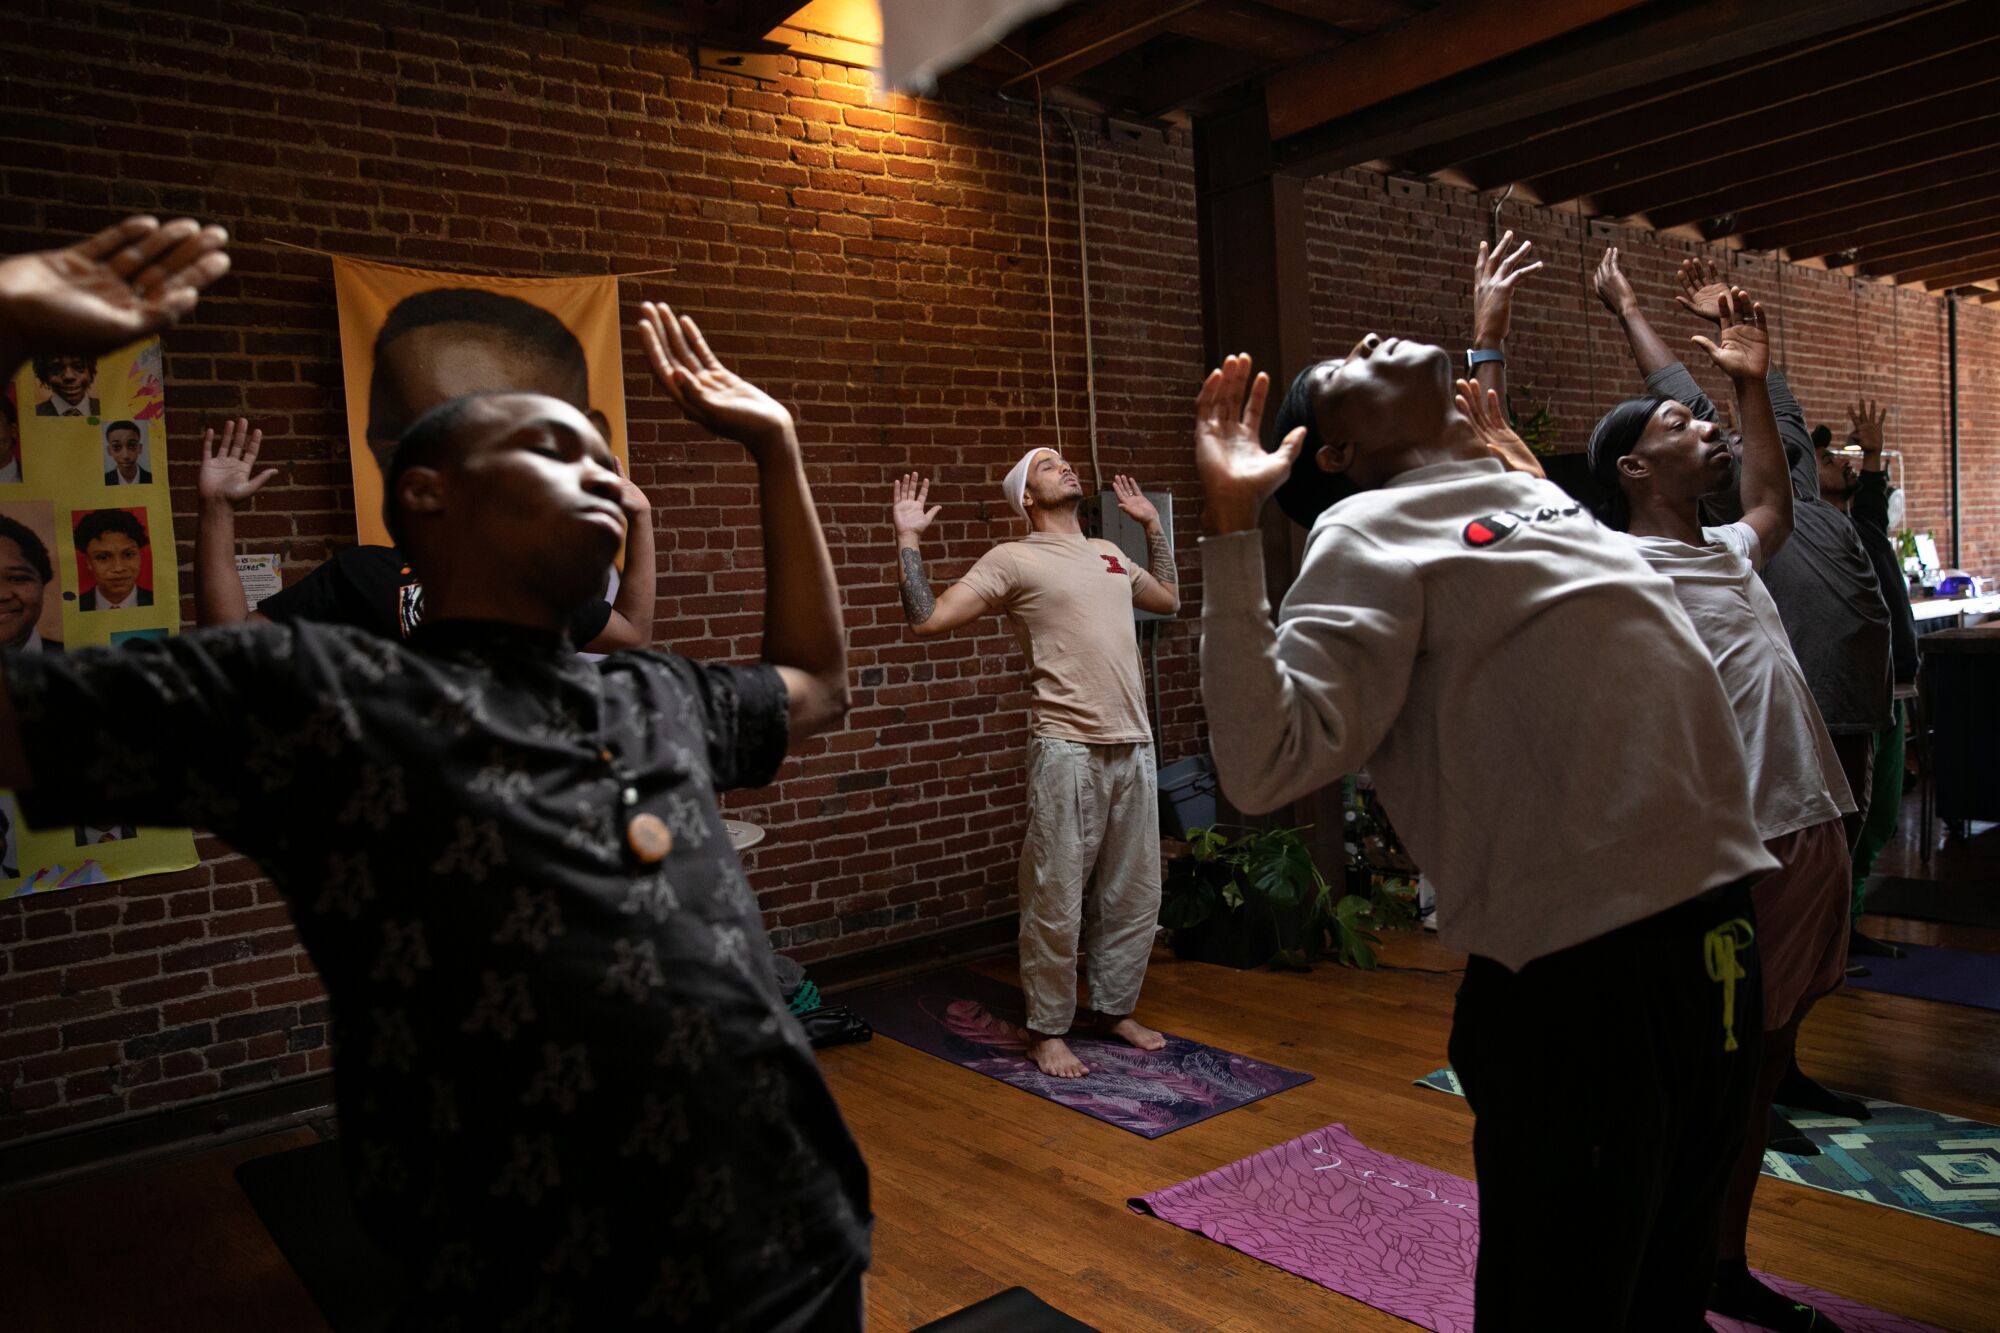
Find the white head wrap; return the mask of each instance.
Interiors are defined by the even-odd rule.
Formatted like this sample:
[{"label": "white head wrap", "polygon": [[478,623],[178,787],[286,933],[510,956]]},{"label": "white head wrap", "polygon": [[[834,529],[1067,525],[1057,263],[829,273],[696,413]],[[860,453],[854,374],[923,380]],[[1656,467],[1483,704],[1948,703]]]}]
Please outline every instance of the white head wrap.
[{"label": "white head wrap", "polygon": [[1028,450],[1006,475],[1002,484],[1005,497],[1014,510],[1025,520],[1027,516],[1024,498],[1030,466],[1038,454],[1053,451],[1044,446],[1038,446]]}]

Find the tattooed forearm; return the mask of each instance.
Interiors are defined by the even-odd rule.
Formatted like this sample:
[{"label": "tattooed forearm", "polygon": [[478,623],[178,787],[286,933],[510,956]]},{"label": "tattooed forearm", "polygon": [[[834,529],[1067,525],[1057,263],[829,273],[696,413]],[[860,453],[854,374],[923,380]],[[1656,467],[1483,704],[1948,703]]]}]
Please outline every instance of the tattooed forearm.
[{"label": "tattooed forearm", "polygon": [[901,573],[900,589],[903,606],[908,622],[913,625],[922,625],[930,619],[936,608],[936,600],[924,568],[920,551],[909,547],[900,547],[899,554]]},{"label": "tattooed forearm", "polygon": [[1177,585],[1177,571],[1171,543],[1162,525],[1148,529],[1148,554],[1149,572],[1157,582],[1171,586]]}]

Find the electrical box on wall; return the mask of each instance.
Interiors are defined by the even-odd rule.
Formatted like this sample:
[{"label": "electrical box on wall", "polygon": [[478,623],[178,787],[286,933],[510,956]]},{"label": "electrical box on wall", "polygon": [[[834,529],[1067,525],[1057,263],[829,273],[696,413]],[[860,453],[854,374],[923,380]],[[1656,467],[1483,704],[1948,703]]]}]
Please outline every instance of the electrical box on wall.
[{"label": "electrical box on wall", "polygon": [[[1096,496],[1094,517],[1097,534],[1119,546],[1140,568],[1150,569],[1149,542],[1143,526],[1127,517],[1118,507],[1116,492],[1103,490]],[[1173,543],[1172,496],[1166,492],[1145,491],[1144,495],[1158,510],[1170,553]],[[1167,619],[1171,617],[1134,608],[1135,617],[1141,621]]]}]

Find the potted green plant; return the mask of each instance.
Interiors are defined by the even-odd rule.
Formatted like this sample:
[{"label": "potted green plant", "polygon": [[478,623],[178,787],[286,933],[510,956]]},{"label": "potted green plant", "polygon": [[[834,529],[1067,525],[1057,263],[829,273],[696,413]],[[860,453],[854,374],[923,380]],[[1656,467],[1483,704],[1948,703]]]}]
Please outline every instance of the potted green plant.
[{"label": "potted green plant", "polygon": [[1315,864],[1299,828],[1222,830],[1221,826],[1189,830],[1188,852],[1170,861],[1163,885],[1159,922],[1170,930],[1176,956],[1248,969],[1268,964],[1284,970],[1309,970],[1313,963],[1331,954],[1341,964],[1369,970],[1376,965],[1373,928],[1407,921],[1388,887],[1337,896]]}]

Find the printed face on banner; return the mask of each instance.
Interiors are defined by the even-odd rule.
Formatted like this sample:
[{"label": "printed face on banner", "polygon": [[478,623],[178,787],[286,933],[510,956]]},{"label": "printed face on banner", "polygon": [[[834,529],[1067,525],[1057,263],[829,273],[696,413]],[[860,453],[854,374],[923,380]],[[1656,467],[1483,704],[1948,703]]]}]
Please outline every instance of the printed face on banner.
[{"label": "printed face on banner", "polygon": [[19,484],[25,478],[20,463],[20,433],[18,409],[10,392],[0,395],[0,484]]},{"label": "printed face on banner", "polygon": [[78,606],[81,611],[120,610],[153,605],[151,554],[146,510],[136,508],[74,511],[71,516],[74,547],[78,564]]},{"label": "printed face on banner", "polygon": [[55,576],[52,553],[56,550],[54,505],[48,502],[0,502],[0,647],[26,650],[61,651],[63,636],[60,597],[48,595]]},{"label": "printed face on banner", "polygon": [[572,404],[591,418],[622,463],[626,457],[616,278],[552,279],[473,278],[337,259],[335,269],[347,394],[358,534],[364,543],[390,544],[381,515],[383,474],[403,433],[424,412],[464,393],[487,391],[517,391],[545,395]]},{"label": "printed face on banner", "polygon": [[99,366],[98,358],[80,354],[54,353],[34,356],[32,365],[37,387],[36,415],[52,417],[95,417],[101,414],[101,402],[94,392]]},{"label": "printed face on banner", "polygon": [[146,423],[122,419],[104,426],[105,485],[132,485],[149,483],[151,479],[151,460]]}]

